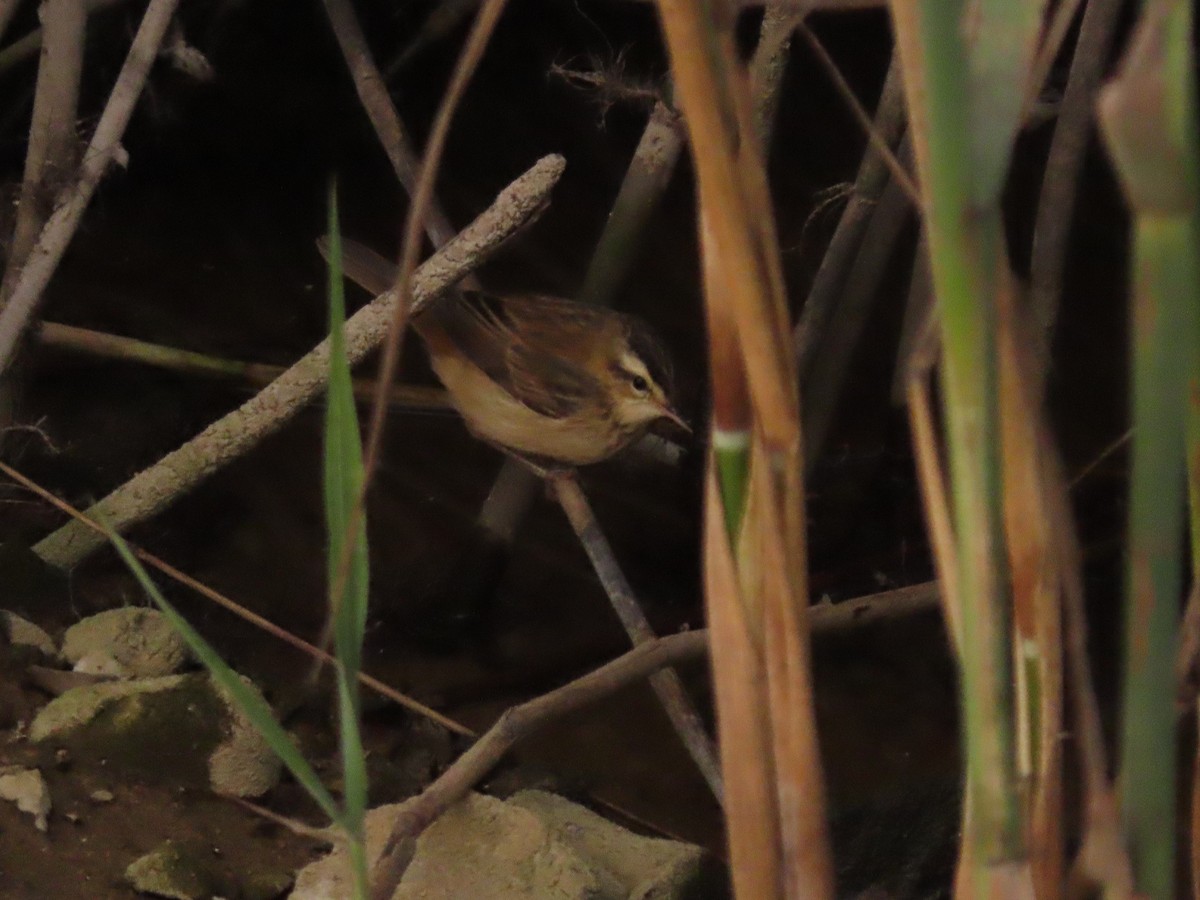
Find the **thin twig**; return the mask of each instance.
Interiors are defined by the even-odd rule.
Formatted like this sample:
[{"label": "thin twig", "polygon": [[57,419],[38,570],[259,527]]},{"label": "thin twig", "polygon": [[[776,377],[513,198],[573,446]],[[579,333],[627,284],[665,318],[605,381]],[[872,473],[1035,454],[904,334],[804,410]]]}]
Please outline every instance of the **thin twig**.
[{"label": "thin twig", "polygon": [[905,304],[904,316],[897,348],[891,388],[892,403],[901,408],[907,401],[908,386],[911,375],[928,372],[935,363],[940,344],[936,323],[936,311],[932,289],[928,244],[922,229],[915,252]]},{"label": "thin twig", "polygon": [[435,117],[415,187],[412,191],[404,228],[394,290],[397,301],[391,309],[379,372],[379,390],[372,406],[363,455],[362,486],[347,518],[341,556],[331,576],[330,602],[332,619],[344,590],[357,537],[362,528],[367,495],[378,467],[387,417],[386,387],[394,382],[399,366],[403,335],[409,316],[416,311],[417,300],[413,291],[413,277],[421,247],[421,236],[433,199],[434,184],[453,116],[486,48],[491,35],[507,0],[486,0],[477,15]]},{"label": "thin twig", "polygon": [[1050,73],[1077,13],[1082,0],[1063,0],[1057,7],[1044,31],[1044,36],[1030,69],[1030,75],[1023,103],[1021,120],[1025,125],[1029,125],[1039,97],[1045,88]]},{"label": "thin twig", "polygon": [[[325,664],[336,665],[337,661],[332,655],[312,645],[262,616],[250,610],[136,545],[129,545],[135,556],[171,579],[189,588],[263,631]],[[358,677],[362,684],[384,697],[443,726],[454,733],[473,737],[473,731],[416,700],[401,693],[369,675],[360,672]],[[5,463],[0,462],[0,471],[23,487],[70,516],[76,522],[102,536],[106,534],[105,528],[89,516],[56,496]]]},{"label": "thin twig", "polygon": [[803,430],[805,441],[806,470],[811,471],[824,449],[844,387],[863,334],[880,296],[880,287],[900,239],[914,217],[913,208],[896,181],[892,178],[872,211],[868,225],[840,294],[837,316],[831,319],[821,342],[821,351],[812,362],[808,377],[804,380]]},{"label": "thin twig", "polygon": [[[349,0],[324,0],[324,5],[332,28],[355,85],[357,93],[399,181],[411,198],[415,194],[420,165],[402,121],[386,89],[383,78],[374,62],[358,19]],[[436,249],[453,238],[455,231],[436,200],[432,198],[424,228]],[[471,287],[475,276],[468,276],[463,282]]]},{"label": "thin twig", "polygon": [[[412,192],[402,240],[395,289],[399,301],[394,308],[384,345],[379,377],[381,384],[390,384],[394,379],[399,363],[401,339],[413,301],[411,286],[421,245],[420,236],[432,202],[435,180],[453,117],[508,0],[484,0],[471,29],[431,128],[416,185]],[[386,404],[382,393],[372,411],[364,455],[364,497],[377,467],[386,417]],[[361,516],[362,498],[354,511]],[[350,527],[357,528],[351,515]]]},{"label": "thin twig", "polygon": [[121,149],[120,141],[174,13],[179,0],[151,0],[84,156],[78,181],[66,194],[49,218],[0,315],[0,372],[6,371],[12,363],[18,343],[32,319],[42,295],[78,226],[94,191],[109,165]]},{"label": "thin twig", "polygon": [[[619,565],[573,472],[555,474],[549,479],[561,506],[589,557],[596,572],[624,629],[635,647],[653,641],[657,638]],[[665,669],[652,676],[651,685],[681,740],[719,802],[723,799],[722,779],[716,750],[693,703],[688,696],[681,679],[673,669]]]},{"label": "thin twig", "polygon": [[[150,517],[277,430],[326,387],[328,373],[328,343],[327,339],[290,367],[285,374],[239,408],[208,426],[197,436],[108,495],[94,508],[118,533]],[[421,266],[411,282],[414,302],[423,302],[442,293],[545,209],[546,198],[566,165],[560,156],[547,156],[505,189],[488,210]],[[353,315],[344,326],[347,353],[352,365],[362,359],[381,342],[389,326],[398,295],[393,291],[376,299]],[[75,523],[69,523],[34,546],[35,552],[52,565],[68,569],[104,544],[103,538]]]},{"label": "thin twig", "polygon": [[[64,324],[43,321],[36,328],[36,339],[42,346],[80,352],[99,357],[153,366],[178,372],[213,377],[241,379],[258,387],[266,386],[287,371],[285,366],[228,359]],[[403,408],[423,410],[451,410],[444,389],[411,385],[394,385],[389,393],[389,403]],[[355,379],[353,385],[355,398],[366,403],[375,397],[377,384],[375,380]]]},{"label": "thin twig", "polygon": [[760,144],[768,157],[784,77],[791,55],[791,45],[794,31],[807,13],[778,7],[765,10],[760,28],[758,44],[748,66],[751,81],[756,129]]},{"label": "thin twig", "polygon": [[927,371],[910,375],[908,390],[908,407],[913,444],[925,514],[934,552],[933,557],[941,589],[942,608],[955,650],[960,651],[962,640],[962,618],[958,588],[957,550],[946,486],[947,482],[937,440],[929,388],[929,375]]},{"label": "thin twig", "polygon": [[701,657],[707,649],[707,631],[697,630],[654,639],[641,645],[602,667],[559,688],[506,711],[480,739],[421,794],[404,804],[372,872],[372,900],[390,900],[412,856],[416,838],[453,803],[465,795],[470,788],[486,775],[513,746],[550,722],[670,666]]},{"label": "thin twig", "polygon": [[1031,267],[1030,303],[1039,342],[1039,379],[1044,378],[1061,300],[1063,273],[1083,161],[1093,133],[1093,120],[1097,94],[1111,50],[1117,19],[1123,6],[1122,0],[1089,0],[1085,10],[1067,84],[1043,176],[1033,240]]},{"label": "thin twig", "polygon": [[1134,429],[1130,428],[1117,438],[1104,447],[1095,457],[1073,476],[1068,486],[1073,489],[1077,486],[1102,464],[1105,460],[1118,451],[1132,439]]},{"label": "thin twig", "polygon": [[[813,282],[792,336],[802,385],[821,339],[870,219],[874,207],[888,181],[888,171],[879,154],[869,145],[860,164],[851,198],[846,206]],[[898,141],[905,124],[903,88],[898,59],[893,57],[881,93],[872,130],[890,145]]]},{"label": "thin twig", "polygon": [[1083,789],[1083,820],[1081,845],[1073,865],[1072,880],[1084,879],[1104,887],[1104,896],[1130,899],[1133,895],[1133,875],[1118,815],[1117,796],[1110,779],[1101,715],[1095,691],[1088,650],[1088,629],[1081,569],[1081,554],[1060,461],[1044,425],[1041,434],[1043,474],[1042,479],[1057,556],[1057,568],[1061,577],[1064,649],[1067,687],[1076,724],[1074,731]]},{"label": "thin twig", "polygon": [[914,206],[920,206],[919,193],[906,167],[893,153],[887,136],[881,133],[863,107],[832,58],[808,25],[802,22],[796,27],[809,44],[818,60],[827,71],[837,90],[847,105],[856,121],[863,130],[871,146],[887,168],[891,176]]},{"label": "thin twig", "polygon": [[48,217],[54,197],[69,180],[75,164],[77,115],[84,49],[86,10],[78,0],[45,0],[40,13],[44,23],[44,42],[38,70],[23,178],[3,285],[0,289],[0,305],[15,281]]}]

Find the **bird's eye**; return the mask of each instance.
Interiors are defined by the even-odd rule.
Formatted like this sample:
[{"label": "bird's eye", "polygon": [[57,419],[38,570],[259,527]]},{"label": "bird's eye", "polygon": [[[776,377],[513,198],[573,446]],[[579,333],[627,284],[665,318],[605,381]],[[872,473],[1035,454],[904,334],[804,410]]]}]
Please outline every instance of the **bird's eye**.
[{"label": "bird's eye", "polygon": [[635,391],[639,393],[646,393],[649,389],[649,385],[646,379],[640,375],[634,375],[631,380],[631,383]]}]

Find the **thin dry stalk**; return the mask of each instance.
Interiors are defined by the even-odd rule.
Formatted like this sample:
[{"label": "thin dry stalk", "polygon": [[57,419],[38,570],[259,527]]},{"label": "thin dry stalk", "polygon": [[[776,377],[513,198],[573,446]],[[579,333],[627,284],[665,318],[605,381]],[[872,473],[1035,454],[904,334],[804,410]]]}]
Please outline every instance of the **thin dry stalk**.
[{"label": "thin dry stalk", "polygon": [[[415,189],[411,193],[401,246],[395,289],[398,298],[385,341],[379,375],[381,386],[394,382],[399,363],[401,339],[413,302],[412,282],[421,246],[421,235],[431,206],[436,176],[453,117],[508,0],[484,0],[473,24],[431,128]],[[378,462],[386,418],[385,396],[382,391],[372,411],[364,455],[364,496],[369,487]],[[361,496],[350,518],[349,526],[355,529],[362,513],[363,498]]]},{"label": "thin dry stalk", "polygon": [[957,552],[947,491],[947,481],[938,442],[929,384],[930,371],[921,372],[914,372],[909,378],[907,395],[910,426],[924,510],[933,550],[933,556],[941,591],[942,607],[950,636],[956,647],[961,647],[962,627],[961,601],[957,586]]},{"label": "thin dry stalk", "polygon": [[[728,306],[741,348],[749,388],[763,438],[773,451],[785,452],[798,438],[796,387],[784,338],[787,329],[782,274],[761,153],[756,137],[746,75],[737,68],[731,20],[705,23],[702,9],[681,0],[660,0],[659,7],[671,55],[672,66],[691,138],[703,209],[703,242],[706,254],[719,260],[727,275],[721,279],[722,306]],[[695,50],[713,47],[714,58]]]},{"label": "thin dry stalk", "polygon": [[[36,340],[41,346],[77,352],[98,357],[153,366],[181,373],[241,380],[258,387],[266,386],[287,371],[284,366],[227,359],[64,324],[42,321],[36,328]],[[419,410],[451,410],[444,390],[431,387],[408,385],[395,385],[389,393],[389,402],[395,407]],[[355,379],[353,386],[356,399],[366,403],[374,398],[378,387],[374,380]]]},{"label": "thin dry stalk", "polygon": [[390,900],[412,857],[416,838],[452,804],[461,798],[491,770],[512,747],[548,723],[663,669],[702,655],[707,647],[707,632],[700,630],[655,639],[632,650],[602,667],[563,686],[506,711],[476,743],[419,795],[406,803],[397,820],[372,871],[372,900]]},{"label": "thin dry stalk", "polygon": [[[770,714],[762,687],[766,678],[763,659],[761,625],[751,621],[741,595],[733,552],[723,516],[710,514],[705,516],[704,557],[707,620],[712,637],[710,646],[718,724],[718,738],[726,791],[724,807],[735,897],[778,898],[783,882],[780,828],[773,756],[770,743]],[[706,509],[721,509],[721,496],[714,464],[710,461],[706,483]]]},{"label": "thin dry stalk", "polygon": [[[327,15],[355,85],[359,98],[392,165],[398,180],[410,197],[416,193],[420,164],[402,121],[387,91],[383,77],[375,64],[357,17],[349,0],[323,0]],[[424,227],[436,250],[454,237],[455,231],[436,200],[431,199]],[[474,275],[463,280],[466,286],[473,286]]]},{"label": "thin dry stalk", "polygon": [[935,361],[939,347],[932,288],[928,246],[922,230],[913,263],[896,357],[891,390],[893,405],[902,406],[906,403],[908,383],[912,374],[918,371],[928,373]]},{"label": "thin dry stalk", "polygon": [[[326,387],[328,373],[328,343],[327,339],[295,363],[286,373],[240,407],[208,426],[197,436],[108,495],[94,507],[118,533],[150,517],[276,431]],[[415,302],[425,302],[456,283],[545,208],[548,195],[566,165],[560,156],[546,157],[502,191],[493,204],[451,242],[424,263],[413,278],[411,294]],[[391,290],[352,315],[345,325],[346,352],[353,366],[383,341],[392,320],[398,294]],[[52,565],[69,569],[104,544],[104,539],[77,523],[69,523],[34,546],[34,551]]]},{"label": "thin dry stalk", "polygon": [[[1111,50],[1117,19],[1124,4],[1121,0],[1088,0],[1043,177],[1034,232],[1030,277],[1030,304],[1040,346],[1040,367],[1045,373],[1061,300],[1062,284],[1071,226],[1085,153],[1092,140],[1096,97]],[[1061,9],[1073,5],[1064,3]]]},{"label": "thin dry stalk", "polygon": [[[851,268],[878,200],[888,182],[888,169],[869,143],[859,167],[850,199],[845,207],[816,275],[792,335],[792,339],[802,386],[805,381],[835,304],[840,297],[842,286]],[[898,141],[905,125],[904,96],[898,60],[893,57],[882,89],[871,130],[890,146]]]},{"label": "thin dry stalk", "polygon": [[823,792],[808,671],[807,595],[801,454],[795,369],[787,341],[788,325],[781,266],[747,74],[737,60],[732,10],[727,6],[699,6],[679,0],[660,0],[659,9],[689,133],[697,175],[714,400],[714,453],[710,460],[706,498],[706,599],[713,638],[713,658],[735,890],[745,897],[831,897],[834,874],[826,838]]},{"label": "thin dry stalk", "polygon": [[[169,564],[160,558],[134,545],[129,545],[133,553],[142,561],[174,581],[189,588],[268,634],[288,644],[324,664],[336,665],[337,661],[332,655],[318,648]],[[378,694],[463,736],[474,736],[472,730],[361,671],[357,677],[361,683]],[[5,463],[0,462],[0,471],[17,483],[68,515],[85,527],[102,536],[107,534],[103,526],[87,515],[54,495]]]},{"label": "thin dry stalk", "polygon": [[1075,897],[1094,887],[1102,888],[1106,897],[1121,900],[1133,897],[1132,867],[1120,825],[1116,793],[1110,779],[1101,715],[1095,692],[1088,650],[1088,631],[1081,568],[1081,558],[1066,481],[1052,441],[1043,428],[1041,461],[1044,467],[1043,482],[1058,568],[1061,578],[1062,620],[1067,687],[1075,723],[1073,729],[1083,787],[1083,816],[1080,846],[1071,868],[1069,883],[1075,886]]},{"label": "thin dry stalk", "polygon": [[802,459],[798,445],[784,464],[782,479],[771,470],[763,446],[757,442],[752,446],[750,493],[743,542],[755,546],[752,554],[742,554],[743,591],[748,577],[762,577],[765,598],[763,621],[767,683],[781,822],[781,844],[786,896],[799,898],[818,895],[831,886],[832,874],[824,815],[812,815],[811,810],[825,810],[825,800],[815,723],[811,715],[813,692],[807,616],[804,611],[808,599],[807,558],[804,523]]},{"label": "thin dry stalk", "polygon": [[[641,646],[657,638],[618,563],[573,472],[552,475],[550,481],[560,504],[590,560],[622,625],[634,646]],[[718,801],[722,802],[724,794],[719,763],[715,749],[702,721],[677,672],[668,668],[651,675],[651,685],[678,735]]]},{"label": "thin dry stalk", "polygon": [[0,288],[0,306],[14,283],[47,219],[54,199],[73,173],[77,149],[76,125],[87,16],[85,6],[77,0],[45,0],[39,10],[44,32],[42,51],[35,90],[31,125],[15,226],[4,278],[5,285]]},{"label": "thin dry stalk", "polygon": [[1039,97],[1044,88],[1054,63],[1062,48],[1071,25],[1075,18],[1082,0],[1063,0],[1057,6],[1047,27],[1030,70],[1030,77],[1023,102],[1021,119],[1026,125],[1030,122]]},{"label": "thin dry stalk", "polygon": [[857,254],[840,293],[837,315],[830,320],[807,378],[803,381],[804,395],[803,418],[805,441],[806,471],[810,472],[824,449],[853,360],[880,294],[880,286],[902,236],[913,221],[913,207],[898,183],[891,179],[873,210]]},{"label": "thin dry stalk", "polygon": [[1035,890],[1039,897],[1056,897],[1064,880],[1062,745],[1063,715],[1061,589],[1044,477],[1041,404],[1037,396],[1041,380],[1022,309],[1017,303],[1015,279],[1008,273],[997,292],[1000,412],[1004,497],[1004,515],[1013,607],[1013,669],[1017,687],[1018,775],[1031,786],[1026,818],[1027,842]]},{"label": "thin dry stalk", "polygon": [[769,148],[780,97],[783,79],[790,57],[791,43],[796,26],[803,22],[806,11],[799,12],[780,6],[766,8],[764,13],[757,46],[749,64],[756,128],[760,144],[764,148]]},{"label": "thin dry stalk", "polygon": [[892,178],[913,206],[920,206],[920,196],[906,166],[892,151],[889,137],[877,129],[872,119],[866,112],[834,61],[812,30],[802,21],[798,26],[799,31],[830,78],[855,120],[863,130],[871,147],[887,169]]},{"label": "thin dry stalk", "polygon": [[32,320],[43,293],[78,226],[98,183],[121,148],[120,141],[173,16],[179,0],[151,0],[144,15],[100,120],[85,152],[77,181],[55,207],[0,313],[0,372],[6,371],[12,363],[18,343]]}]

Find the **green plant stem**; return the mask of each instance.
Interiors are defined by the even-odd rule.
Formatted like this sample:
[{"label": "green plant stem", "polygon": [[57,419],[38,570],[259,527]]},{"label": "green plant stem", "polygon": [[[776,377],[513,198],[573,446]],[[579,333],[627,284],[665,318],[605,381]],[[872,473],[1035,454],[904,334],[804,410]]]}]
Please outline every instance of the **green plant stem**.
[{"label": "green plant stem", "polygon": [[1163,825],[1174,820],[1176,750],[1175,746],[1174,667],[1179,600],[1181,593],[1183,442],[1184,361],[1191,353],[1192,329],[1181,328],[1180,301],[1197,297],[1200,289],[1189,254],[1195,253],[1191,223],[1144,215],[1137,222],[1135,240],[1137,283],[1134,313],[1133,457],[1130,490],[1128,595],[1121,749],[1122,820],[1131,849],[1136,887],[1150,898],[1174,897],[1174,829]]},{"label": "green plant stem", "polygon": [[1188,384],[1195,370],[1200,333],[1200,143],[1197,139],[1192,4],[1158,0],[1145,5],[1117,78],[1102,90],[1099,108],[1104,137],[1136,219],[1134,228],[1133,337],[1133,432],[1126,604],[1126,640],[1120,749],[1122,793],[1121,816],[1138,895],[1160,900],[1175,896],[1175,811],[1176,783],[1175,660],[1182,578],[1185,449],[1189,439]]},{"label": "green plant stem", "polygon": [[974,861],[977,888],[986,870],[1002,862],[1020,859],[1024,852],[1014,748],[1014,699],[1010,645],[1011,617],[1004,564],[999,446],[996,336],[996,273],[1005,262],[1000,215],[995,205],[983,205],[990,191],[976,180],[970,149],[980,143],[967,130],[973,124],[967,47],[962,30],[963,4],[896,4],[898,25],[908,29],[901,42],[906,72],[924,82],[922,91],[907,85],[922,176],[933,283],[938,301],[943,357],[941,370],[956,543],[957,587],[961,600],[961,687],[968,795],[971,811],[966,857]]}]

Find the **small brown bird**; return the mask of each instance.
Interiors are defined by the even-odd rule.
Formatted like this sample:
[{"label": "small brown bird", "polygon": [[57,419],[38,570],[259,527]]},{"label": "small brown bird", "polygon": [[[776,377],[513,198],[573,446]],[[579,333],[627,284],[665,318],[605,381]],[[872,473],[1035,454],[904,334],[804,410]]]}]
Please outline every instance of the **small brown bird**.
[{"label": "small brown bird", "polygon": [[[670,404],[671,370],[668,356],[647,325],[634,316],[538,294],[500,297],[470,290],[441,297],[413,316],[412,325],[427,346],[434,370],[471,431],[480,439],[536,462],[583,465],[602,461],[623,449],[655,423],[664,420],[691,431]],[[365,246],[343,240],[343,269],[346,275],[375,295],[388,290],[394,282],[395,266]],[[325,239],[318,243],[325,254]]]}]

